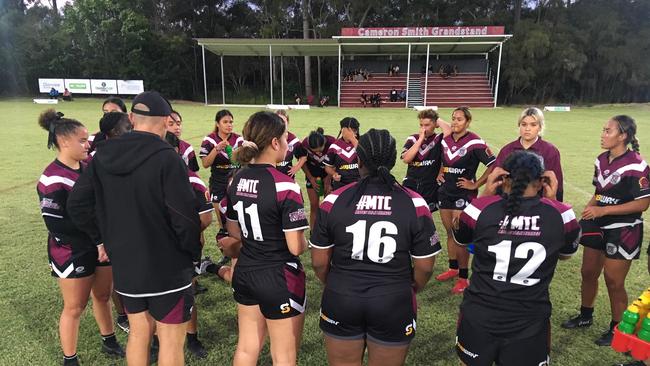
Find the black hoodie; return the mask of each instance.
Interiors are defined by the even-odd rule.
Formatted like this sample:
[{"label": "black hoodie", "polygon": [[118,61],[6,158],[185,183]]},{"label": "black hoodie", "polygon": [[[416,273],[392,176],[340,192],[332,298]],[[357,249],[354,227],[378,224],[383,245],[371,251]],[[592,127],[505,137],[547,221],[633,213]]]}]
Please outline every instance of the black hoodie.
[{"label": "black hoodie", "polygon": [[89,235],[96,244],[103,243],[113,265],[114,287],[121,294],[134,297],[153,296],[176,291],[188,287],[191,283],[194,262],[200,260],[200,221],[197,212],[194,194],[187,178],[187,167],[173,148],[158,136],[150,133],[135,131],[117,138],[98,143],[96,153],[92,161],[76,183],[68,198],[68,211],[75,224]]}]

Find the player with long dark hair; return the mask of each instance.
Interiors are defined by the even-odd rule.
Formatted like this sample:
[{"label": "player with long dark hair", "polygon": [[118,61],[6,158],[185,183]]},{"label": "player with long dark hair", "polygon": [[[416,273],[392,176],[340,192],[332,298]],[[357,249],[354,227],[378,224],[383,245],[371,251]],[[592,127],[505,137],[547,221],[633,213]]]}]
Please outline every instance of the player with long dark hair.
[{"label": "player with long dark hair", "polygon": [[[284,160],[277,165],[278,170],[294,178],[295,174],[302,169],[307,159],[304,155],[299,152],[302,150],[302,143],[296,135],[289,131],[287,139],[288,144],[287,153]],[[288,112],[284,109],[275,111],[275,112],[285,123],[288,130],[290,121]],[[293,164],[293,160],[295,156],[298,160],[295,166]]]},{"label": "player with long dark hair", "polygon": [[93,312],[103,340],[102,351],[113,355],[124,356],[124,351],[115,338],[113,322],[109,300],[112,288],[112,269],[102,243],[96,243],[70,220],[66,206],[69,193],[85,167],[83,162],[87,157],[89,146],[87,129],[77,120],[67,118],[51,109],[41,114],[38,121],[40,126],[48,132],[48,148],[54,148],[57,152],[57,158],[46,167],[37,184],[37,188],[42,216],[48,231],[48,253],[52,276],[57,278],[64,304],[59,323],[59,335],[64,358],[63,365],[78,365],[77,346],[80,318],[91,296],[93,300]]},{"label": "player with long dark hair", "polygon": [[324,333],[329,365],[362,365],[365,347],[368,348],[368,365],[404,365],[410,342],[415,336],[417,312],[415,293],[423,289],[430,278],[435,256],[441,249],[428,205],[424,199],[414,191],[400,186],[390,172],[396,161],[396,142],[387,130],[372,129],[359,137],[357,148],[362,179],[338,189],[324,199],[310,241],[312,249],[312,262],[316,275],[326,286],[322,297],[320,326]]},{"label": "player with long dark hair", "polygon": [[[359,180],[358,162],[356,148],[358,141],[360,124],[356,118],[350,117],[345,117],[340,122],[340,131],[336,141],[331,144],[327,152],[327,158],[324,162],[326,171],[331,178],[331,189],[335,190],[348,184]],[[327,187],[327,193],[329,193],[329,187]]]},{"label": "player with long dark hair", "polygon": [[198,163],[194,149],[191,144],[181,139],[182,132],[183,120],[181,115],[177,110],[172,110],[167,123],[167,131],[173,133],[179,139],[179,143],[178,152],[181,157],[186,164],[192,172],[199,172],[199,167]]},{"label": "player with long dark hair", "polygon": [[244,143],[235,153],[235,160],[244,167],[234,178],[228,190],[227,227],[229,236],[241,241],[241,247],[232,281],[234,296],[237,303],[239,331],[237,348],[234,357],[233,365],[255,365],[268,333],[270,337],[270,349],[274,364],[290,365],[296,363],[303,327],[306,302],[305,273],[298,257],[306,248],[304,231],[308,226],[300,188],[293,179],[277,170],[275,165],[286,157],[287,147],[287,131],[285,123],[276,114],[268,112],[257,112],[250,117],[243,128]]},{"label": "player with long dark hair", "polygon": [[598,290],[599,277],[603,271],[609,296],[611,311],[611,319],[608,330],[595,341],[598,346],[609,346],[613,337],[613,331],[628,304],[628,298],[625,286],[625,281],[633,260],[639,259],[643,237],[643,221],[641,215],[650,206],[650,169],[647,163],[639,153],[639,143],[636,137],[637,125],[631,117],[624,115],[613,116],[606,122],[601,133],[601,148],[606,150],[596,158],[593,181],[595,192],[582,213],[581,227],[582,231],[580,242],[584,247],[581,274],[581,306],[579,315],[564,322],[561,327],[569,329],[591,326],[593,322],[594,306]]},{"label": "player with long dark hair", "polygon": [[[548,365],[550,361],[550,327],[551,305],[549,295],[549,287],[559,259],[566,259],[577,251],[580,228],[572,208],[555,200],[557,189],[557,179],[552,172],[546,171],[540,157],[534,153],[525,151],[516,151],[508,157],[501,168],[497,168],[490,174],[483,196],[472,200],[455,222],[454,239],[462,245],[474,244],[474,255],[470,285],[464,292],[457,329],[456,350],[463,364],[469,366],[531,366]],[[496,194],[500,187],[503,194]],[[538,195],[543,190],[543,198]]]}]

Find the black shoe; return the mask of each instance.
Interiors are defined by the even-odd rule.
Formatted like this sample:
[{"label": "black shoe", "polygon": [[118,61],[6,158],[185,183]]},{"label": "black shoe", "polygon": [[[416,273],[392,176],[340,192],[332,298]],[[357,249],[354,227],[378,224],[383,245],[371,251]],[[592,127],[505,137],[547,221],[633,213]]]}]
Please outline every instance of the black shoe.
[{"label": "black shoe", "polygon": [[207,292],[208,290],[207,288],[199,284],[198,281],[195,284],[195,294],[199,294]]},{"label": "black shoe", "polygon": [[64,358],[63,365],[64,366],[80,366],[78,357],[76,357],[72,359],[68,359]]},{"label": "black shoe", "polygon": [[190,341],[188,340],[187,344],[187,348],[193,356],[199,359],[202,359],[207,357],[208,353],[201,343],[197,338],[196,340]]},{"label": "black shoe", "polygon": [[599,346],[610,346],[614,335],[614,333],[613,329],[609,329],[609,330],[602,334],[599,338],[595,340],[595,344]]},{"label": "black shoe", "polygon": [[126,333],[128,334],[130,330],[130,327],[127,315],[118,315],[116,322],[118,327]]},{"label": "black shoe", "polygon": [[593,323],[593,318],[585,318],[580,315],[577,316],[566,321],[561,324],[561,327],[565,329],[570,329],[583,328],[591,326]]},{"label": "black shoe", "polygon": [[125,352],[124,350],[119,343],[115,342],[111,342],[109,343],[103,342],[101,351],[106,354],[109,355],[119,357],[125,357]]}]

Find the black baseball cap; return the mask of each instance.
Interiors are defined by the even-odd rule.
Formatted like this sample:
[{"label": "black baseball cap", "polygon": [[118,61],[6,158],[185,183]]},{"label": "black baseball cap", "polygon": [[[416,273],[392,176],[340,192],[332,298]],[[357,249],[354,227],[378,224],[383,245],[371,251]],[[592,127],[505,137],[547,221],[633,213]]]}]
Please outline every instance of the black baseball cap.
[{"label": "black baseball cap", "polygon": [[[153,91],[147,91],[139,94],[134,98],[133,103],[131,110],[132,113],[148,116],[154,116],[165,117],[170,115],[172,111],[170,103],[161,95],[157,92]],[[135,108],[136,104],[143,104],[148,107],[149,111],[146,111]]]}]

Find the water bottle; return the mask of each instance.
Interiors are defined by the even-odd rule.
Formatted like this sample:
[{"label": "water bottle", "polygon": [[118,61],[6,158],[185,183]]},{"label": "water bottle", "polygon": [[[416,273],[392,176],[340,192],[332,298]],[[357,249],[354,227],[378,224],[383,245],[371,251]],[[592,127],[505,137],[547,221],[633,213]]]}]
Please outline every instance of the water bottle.
[{"label": "water bottle", "polygon": [[324,188],[324,182],[322,178],[318,177],[316,180],[317,185],[316,190],[318,196],[323,196],[325,191]]},{"label": "water bottle", "polygon": [[232,160],[232,155],[233,151],[232,146],[228,145],[227,144],[225,148],[226,154],[227,154],[229,159]]},{"label": "water bottle", "polygon": [[650,342],[650,318],[647,317],[643,319],[641,327],[641,330],[638,332],[637,337],[642,340],[648,342]]},{"label": "water bottle", "polygon": [[639,308],[635,305],[630,305],[627,309],[623,314],[622,321],[618,324],[618,328],[621,333],[628,334],[633,334],[635,330],[637,323],[639,319]]}]

